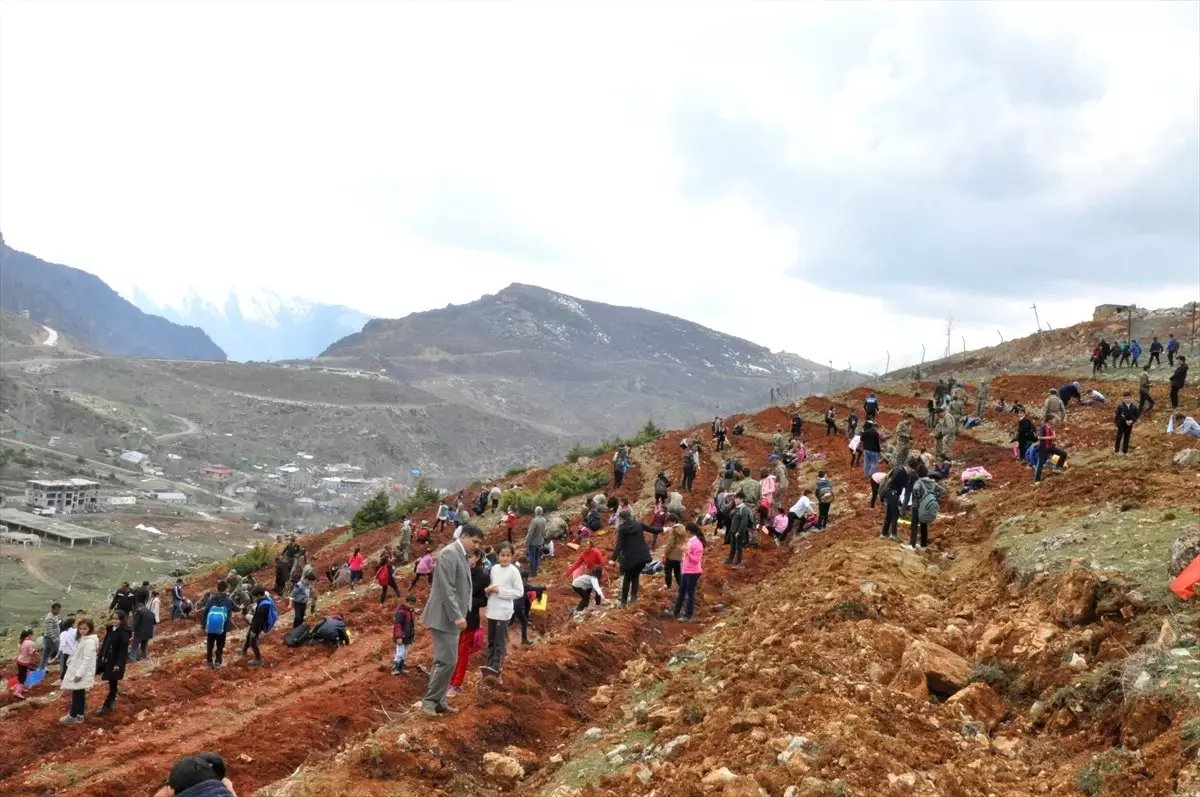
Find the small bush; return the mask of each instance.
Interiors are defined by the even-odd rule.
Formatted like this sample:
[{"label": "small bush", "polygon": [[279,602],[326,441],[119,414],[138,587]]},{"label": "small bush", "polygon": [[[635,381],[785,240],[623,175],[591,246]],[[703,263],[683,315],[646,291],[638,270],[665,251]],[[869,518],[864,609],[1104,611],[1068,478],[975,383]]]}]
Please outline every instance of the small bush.
[{"label": "small bush", "polygon": [[512,507],[519,515],[533,515],[536,507],[541,506],[546,513],[556,509],[561,502],[563,497],[559,492],[543,489],[536,492],[524,489],[510,490],[504,493],[501,500],[501,508],[506,511]]},{"label": "small bush", "polygon": [[511,478],[522,475],[529,470],[528,466],[519,466],[510,468],[504,472],[504,478]]},{"label": "small bush", "polygon": [[565,497],[585,494],[608,483],[608,474],[606,469],[577,470],[566,466],[557,466],[551,470],[542,490],[548,492],[556,492]]},{"label": "small bush", "polygon": [[398,519],[402,517],[410,517],[415,512],[430,506],[441,500],[441,493],[427,484],[422,478],[417,483],[407,499],[397,504],[391,514],[393,519]]},{"label": "small bush", "polygon": [[391,514],[389,506],[389,499],[386,493],[381,490],[363,504],[355,514],[352,520],[351,526],[355,534],[362,534],[385,525],[391,521]]},{"label": "small bush", "polygon": [[270,564],[272,559],[268,545],[264,543],[258,543],[251,549],[230,559],[228,565],[228,570],[232,570],[242,576],[246,576]]},{"label": "small bush", "polygon": [[997,692],[1002,694],[1007,691],[1012,681],[1011,674],[1001,667],[989,662],[979,662],[974,665],[970,679],[972,683],[978,682],[986,684]]},{"label": "small bush", "polygon": [[646,444],[659,438],[664,432],[650,418],[643,427],[631,439],[625,439],[619,436],[600,442],[591,446],[585,446],[579,443],[574,443],[567,453],[567,461],[573,463],[584,457],[596,457],[618,448],[624,444],[634,447]]},{"label": "small bush", "polygon": [[1080,791],[1089,797],[1097,797],[1101,794],[1105,777],[1123,770],[1132,765],[1138,759],[1138,755],[1121,748],[1113,748],[1100,754],[1093,756],[1091,760],[1080,767],[1076,773],[1076,784]]}]

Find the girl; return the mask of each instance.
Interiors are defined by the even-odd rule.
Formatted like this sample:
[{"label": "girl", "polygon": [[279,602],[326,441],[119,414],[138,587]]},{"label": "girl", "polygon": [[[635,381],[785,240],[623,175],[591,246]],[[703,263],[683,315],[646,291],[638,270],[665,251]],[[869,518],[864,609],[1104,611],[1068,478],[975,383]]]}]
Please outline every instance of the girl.
[{"label": "girl", "polygon": [[657,546],[657,541],[660,534],[664,532],[667,522],[668,514],[666,505],[661,503],[656,503],[649,525],[649,531],[651,536],[650,548],[652,552]]},{"label": "girl", "polygon": [[471,654],[480,647],[474,644],[480,628],[480,609],[487,605],[488,599],[486,591],[489,582],[481,551],[477,548],[468,555],[471,576],[472,592],[471,604],[466,614],[466,628],[460,631],[457,662],[449,683],[446,695],[449,699],[459,694],[464,682]]},{"label": "girl", "polygon": [[575,618],[582,616],[588,606],[589,601],[594,594],[596,605],[600,606],[603,599],[600,582],[604,570],[600,567],[595,567],[590,572],[581,574],[572,581],[572,588],[581,599],[574,613]]},{"label": "girl", "polygon": [[506,532],[506,539],[511,545],[513,542],[513,535],[516,527],[517,515],[514,508],[510,507],[507,512],[505,520]]},{"label": "girl", "polygon": [[540,599],[547,587],[530,584],[528,580],[530,576],[527,570],[522,570],[521,576],[525,591],[521,597],[514,601],[514,618],[520,622],[522,645],[529,646],[533,644],[528,635],[528,628],[531,618],[531,608],[533,602]]},{"label": "girl", "polygon": [[687,523],[686,528],[690,536],[685,549],[682,565],[682,574],[679,592],[675,604],[673,614],[681,622],[690,622],[693,615],[696,589],[702,572],[702,561],[705,545],[700,527],[694,523]]},{"label": "girl", "polygon": [[685,527],[681,524],[679,516],[673,513],[667,518],[671,525],[667,533],[663,558],[665,582],[665,588],[670,589],[672,585],[672,574],[676,583],[681,583],[681,564],[687,541],[688,534]]},{"label": "girl", "polygon": [[72,699],[69,713],[60,719],[59,723],[64,725],[82,723],[85,719],[85,701],[86,693],[94,684],[97,667],[99,641],[95,634],[94,623],[89,617],[78,621],[75,628],[78,640],[74,652],[70,657],[62,682],[62,689],[71,692]]},{"label": "girl", "polygon": [[586,537],[579,541],[580,551],[578,558],[566,571],[566,575],[573,579],[596,568],[604,568],[604,557],[601,551],[595,548],[590,537]]},{"label": "girl", "polygon": [[108,629],[99,650],[96,667],[97,672],[109,685],[108,693],[102,707],[95,713],[102,715],[112,713],[118,690],[118,684],[123,678],[131,640],[131,632],[127,625],[125,611],[117,610],[111,614]]},{"label": "girl", "polygon": [[505,542],[498,547],[499,562],[490,570],[490,584],[485,591],[487,595],[488,658],[483,670],[484,675],[499,678],[507,650],[508,625],[513,613],[513,602],[525,593],[519,570],[513,563],[515,554],[513,546]]},{"label": "girl", "polygon": [[775,477],[766,467],[760,469],[760,486],[761,498],[758,510],[759,524],[761,528],[765,530],[771,514],[777,489],[777,481]]},{"label": "girl", "polygon": [[[381,588],[380,599],[380,603],[382,606],[385,602],[389,586],[393,589],[397,598],[400,598],[398,587],[395,581],[394,574],[394,567],[389,556],[385,553],[381,556],[379,564],[375,573],[375,579]],[[359,575],[361,578],[361,569]]]},{"label": "girl", "polygon": [[361,552],[360,548],[356,546],[348,562],[350,571],[350,586],[352,587],[362,579],[365,558]]},{"label": "girl", "polygon": [[32,629],[26,629],[20,634],[19,650],[16,660],[18,673],[17,684],[14,689],[14,696],[19,699],[26,699],[28,692],[25,683],[29,671],[37,665],[39,657],[33,638],[33,633]]},{"label": "girl", "polygon": [[436,561],[432,553],[427,549],[425,553],[418,559],[414,566],[414,576],[408,589],[411,591],[423,576],[427,578],[432,588],[433,574],[436,565]]},{"label": "girl", "polygon": [[155,628],[160,621],[161,613],[161,601],[158,590],[154,590],[151,592],[151,596],[148,607],[154,618]]},{"label": "girl", "polygon": [[445,503],[441,503],[438,507],[435,523],[432,530],[436,531],[441,530],[450,519],[450,509]]}]

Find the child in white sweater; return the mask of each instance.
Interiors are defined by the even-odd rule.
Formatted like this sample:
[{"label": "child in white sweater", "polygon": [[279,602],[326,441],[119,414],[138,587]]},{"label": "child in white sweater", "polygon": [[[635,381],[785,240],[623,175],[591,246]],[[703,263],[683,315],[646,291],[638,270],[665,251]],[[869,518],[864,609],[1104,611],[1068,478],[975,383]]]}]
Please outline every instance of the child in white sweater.
[{"label": "child in white sweater", "polygon": [[482,669],[484,676],[499,677],[507,651],[508,626],[514,611],[513,602],[524,595],[524,587],[518,567],[514,565],[515,553],[513,545],[504,541],[497,548],[498,562],[490,569],[490,585],[484,590],[488,597],[487,608],[488,649],[487,662]]}]

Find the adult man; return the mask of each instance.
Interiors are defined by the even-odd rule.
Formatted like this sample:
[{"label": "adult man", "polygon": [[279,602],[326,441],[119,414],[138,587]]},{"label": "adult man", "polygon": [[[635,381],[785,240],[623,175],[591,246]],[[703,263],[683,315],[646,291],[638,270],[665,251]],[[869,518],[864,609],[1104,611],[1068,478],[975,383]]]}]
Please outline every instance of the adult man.
[{"label": "adult man", "polygon": [[776,427],[771,439],[773,453],[781,457],[784,452],[785,440],[781,426],[776,426]]},{"label": "adult man", "polygon": [[1081,405],[1082,403],[1080,382],[1076,381],[1060,387],[1057,391],[1057,395],[1065,409],[1069,404],[1072,397]]},{"label": "adult man", "polygon": [[863,454],[862,461],[863,476],[870,478],[878,468],[881,440],[877,427],[872,421],[866,421],[860,437],[860,443]]},{"label": "adult man", "polygon": [[1200,438],[1200,424],[1193,418],[1182,413],[1176,413],[1173,417],[1173,429],[1176,434],[1184,435],[1196,438]]},{"label": "adult man", "polygon": [[1149,405],[1149,409],[1153,411],[1155,403],[1150,393],[1151,381],[1149,375],[1150,365],[1148,364],[1143,367],[1142,373],[1139,376],[1139,404],[1138,406],[1139,414],[1144,411],[1147,404]]},{"label": "adult man", "polygon": [[1042,408],[1041,417],[1043,420],[1052,418],[1056,418],[1063,422],[1066,420],[1066,410],[1065,405],[1059,396],[1057,389],[1051,389],[1050,394],[1044,403]]},{"label": "adult man", "polygon": [[412,532],[412,525],[411,520],[407,517],[402,517],[400,536],[398,546],[398,554],[404,564],[409,564],[411,556]]},{"label": "adult man", "polygon": [[[938,408],[937,413],[938,419],[933,431],[936,444],[935,450],[938,458],[949,458],[951,449],[957,433],[957,425],[952,415],[943,408]],[[899,467],[899,460],[896,465]]]},{"label": "adult man", "polygon": [[894,446],[892,461],[897,462],[907,462],[911,445],[912,427],[912,421],[913,415],[909,412],[905,412],[903,418],[898,424],[895,431],[897,439]]},{"label": "adult man", "polygon": [[989,385],[989,380],[985,377],[980,381],[977,398],[977,406],[976,417],[982,418],[990,390]]},{"label": "adult man", "polygon": [[1157,363],[1157,365],[1161,367],[1161,359],[1160,357],[1163,347],[1156,336],[1155,336],[1152,341],[1150,348],[1150,356],[1147,363],[1147,366]]},{"label": "adult man", "polygon": [[1028,412],[1023,412],[1017,428],[1016,441],[1018,446],[1019,458],[1023,461],[1028,448],[1037,441],[1037,436],[1032,419],[1030,417]]},{"label": "adult man", "polygon": [[790,508],[788,514],[788,526],[781,538],[777,539],[777,545],[790,534],[794,526],[798,523],[798,532],[804,532],[807,519],[815,513],[811,498],[812,490],[805,489],[802,495]]},{"label": "adult man", "polygon": [[183,605],[185,598],[183,592],[183,582],[181,578],[177,578],[176,582],[172,587],[172,622],[183,617]]},{"label": "adult man", "polygon": [[1116,428],[1115,452],[1127,457],[1132,428],[1138,417],[1138,409],[1133,405],[1131,394],[1127,392],[1123,396],[1122,400],[1117,406],[1114,420]]},{"label": "adult man", "polygon": [[1058,448],[1056,435],[1051,418],[1047,417],[1044,421],[1038,435],[1039,444],[1037,460],[1034,475],[1034,485],[1040,484],[1042,471],[1045,463],[1055,455],[1059,457],[1058,467],[1060,468],[1064,466],[1068,456],[1064,449]]},{"label": "adult man", "polygon": [[736,492],[741,492],[746,502],[752,507],[756,507],[761,497],[761,488],[758,481],[752,477],[750,468],[743,466],[742,471],[743,478],[734,488]]},{"label": "adult man", "polygon": [[791,436],[798,438],[802,436],[803,420],[798,413],[792,416],[791,427]]},{"label": "adult man", "polygon": [[1172,409],[1178,409],[1179,403],[1179,393],[1185,385],[1188,372],[1188,366],[1185,357],[1181,355],[1177,358],[1179,363],[1171,377],[1169,382],[1170,388],[1170,398]]},{"label": "adult man", "polygon": [[133,591],[130,587],[130,583],[126,580],[122,585],[114,594],[108,610],[120,610],[126,612],[127,615],[132,612],[135,604]]},{"label": "adult man", "polygon": [[908,487],[915,464],[905,460],[903,465],[898,465],[890,472],[884,485],[885,516],[881,533],[881,538],[898,540],[898,523],[901,513],[901,496]]},{"label": "adult man", "polygon": [[433,662],[429,678],[427,692],[420,704],[421,711],[430,717],[456,712],[445,701],[450,679],[457,663],[459,634],[467,625],[466,616],[471,606],[472,586],[468,555],[472,553],[484,537],[483,531],[476,526],[468,525],[460,536],[442,549],[437,555],[436,574],[420,621],[430,629],[433,645]]},{"label": "adult man", "polygon": [[1176,356],[1179,346],[1178,342],[1172,333],[1168,335],[1168,340],[1166,345],[1166,349],[1168,357],[1169,366],[1173,367]]},{"label": "adult man", "polygon": [[1132,343],[1130,350],[1131,360],[1131,367],[1135,368],[1139,367],[1139,360],[1143,352],[1142,345],[1135,339]]},{"label": "adult man", "polygon": [[864,405],[865,420],[874,421],[879,409],[878,399],[872,391],[864,401]]},{"label": "adult man", "polygon": [[734,496],[734,507],[732,512],[729,532],[730,544],[729,554],[725,564],[737,568],[741,568],[744,549],[749,536],[750,529],[753,525],[752,513],[746,503],[746,495],[739,491]]},{"label": "adult man", "polygon": [[537,506],[534,512],[534,517],[528,528],[525,543],[530,572],[530,578],[536,578],[542,549],[545,543],[546,520],[543,516],[543,507]]},{"label": "adult man", "polygon": [[492,512],[496,512],[498,510],[500,501],[502,496],[502,492],[499,485],[493,485],[489,492],[490,503]]},{"label": "adult man", "polygon": [[961,384],[957,384],[953,389],[951,396],[950,413],[952,415],[957,426],[961,426],[962,420],[965,414],[965,409],[968,398],[966,391]]},{"label": "adult man", "polygon": [[48,669],[50,663],[58,657],[58,651],[61,629],[59,616],[61,609],[61,603],[54,602],[44,619],[43,630],[43,647],[41,661],[44,668]]}]

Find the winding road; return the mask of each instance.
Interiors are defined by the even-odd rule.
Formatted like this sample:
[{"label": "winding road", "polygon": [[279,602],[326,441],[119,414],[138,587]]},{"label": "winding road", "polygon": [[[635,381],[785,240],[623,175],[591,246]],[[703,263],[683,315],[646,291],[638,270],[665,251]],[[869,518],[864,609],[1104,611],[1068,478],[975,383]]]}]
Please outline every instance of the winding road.
[{"label": "winding road", "polygon": [[178,438],[193,435],[200,431],[199,425],[183,417],[174,415],[167,416],[184,424],[186,428],[181,431],[174,432],[158,435],[156,435],[154,439],[159,442]]},{"label": "winding road", "polygon": [[55,347],[57,344],[59,335],[57,331],[47,326],[43,326],[47,334],[47,338],[43,341],[43,345],[50,347]]}]

